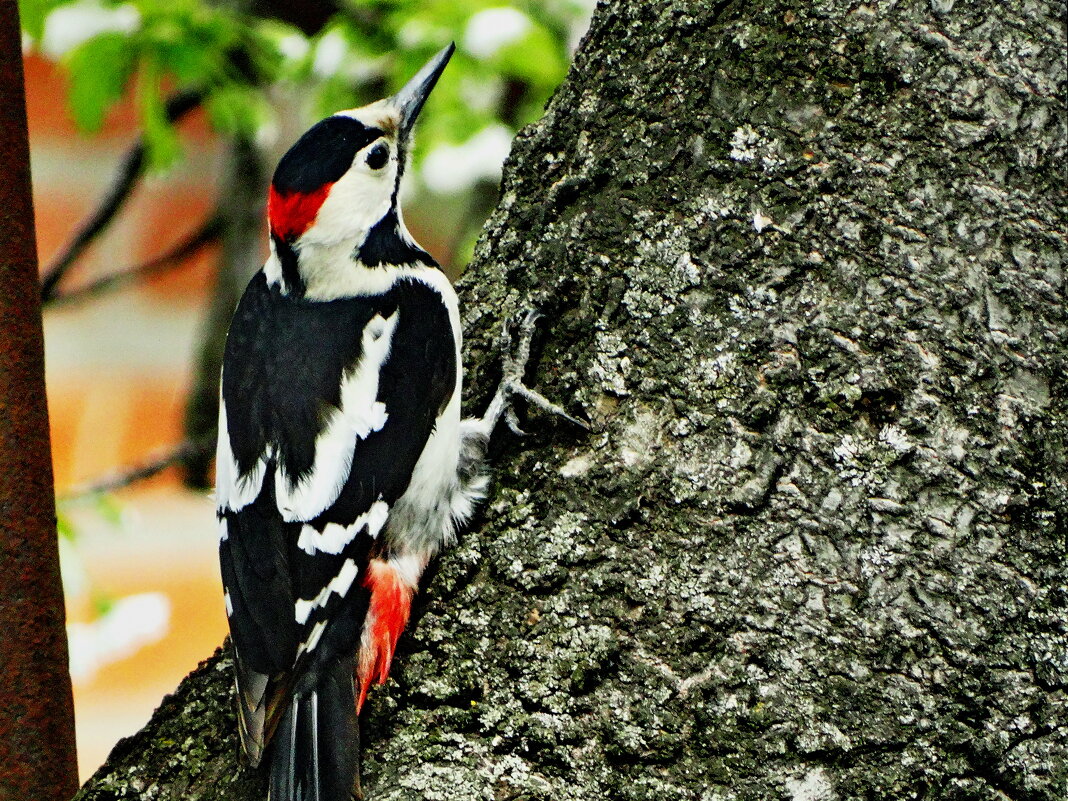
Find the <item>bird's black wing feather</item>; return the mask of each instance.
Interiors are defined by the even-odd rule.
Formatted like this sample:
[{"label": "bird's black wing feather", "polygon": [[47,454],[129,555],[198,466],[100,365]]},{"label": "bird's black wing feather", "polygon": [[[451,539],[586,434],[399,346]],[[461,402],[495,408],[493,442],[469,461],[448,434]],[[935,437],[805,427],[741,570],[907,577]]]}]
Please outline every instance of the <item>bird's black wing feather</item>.
[{"label": "bird's black wing feather", "polygon": [[[357,443],[349,476],[334,503],[308,523],[313,529],[322,530],[331,524],[350,526],[377,503],[383,503],[390,510],[407,489],[413,472],[437,420],[458,387],[455,345],[448,310],[438,292],[418,280],[403,280],[382,298],[386,313],[395,307],[398,317],[389,356],[380,369],[377,400],[384,405],[388,418],[380,430],[374,431]],[[307,637],[318,621],[329,621],[311,658],[302,660],[300,683],[310,687],[336,654],[348,654],[357,647],[369,596],[362,586],[342,598],[333,593],[325,606],[313,608],[304,630]],[[362,581],[368,549],[375,546],[370,537],[363,537],[340,554],[336,565],[319,553],[310,556],[299,549],[294,555],[295,588],[299,598],[312,598],[337,575],[343,558],[355,557]]]},{"label": "bird's black wing feather", "polygon": [[[373,541],[365,526],[337,554],[298,546],[305,524],[320,535],[331,524],[350,528],[379,501],[391,508],[405,490],[437,418],[457,388],[455,343],[447,309],[439,292],[417,280],[400,280],[386,294],[317,303],[283,295],[260,274],[251,282],[236,311],[227,340],[222,393],[229,445],[238,474],[248,475],[264,464],[262,486],[254,501],[238,509],[219,509],[226,535],[220,546],[223,581],[229,597],[231,633],[235,648],[245,744],[255,762],[272,733],[272,713],[290,693],[311,690],[335,659],[356,649],[369,597],[361,582]],[[324,509],[308,519],[283,520],[275,490],[276,474],[316,481],[316,440],[341,404],[341,383],[360,362],[364,329],[373,318],[397,314],[389,354],[378,370],[377,402],[385,406],[385,423],[356,441],[348,477],[337,476],[341,493]],[[305,603],[305,619],[298,622],[294,606]],[[299,650],[303,651],[298,672],[293,673]]]}]

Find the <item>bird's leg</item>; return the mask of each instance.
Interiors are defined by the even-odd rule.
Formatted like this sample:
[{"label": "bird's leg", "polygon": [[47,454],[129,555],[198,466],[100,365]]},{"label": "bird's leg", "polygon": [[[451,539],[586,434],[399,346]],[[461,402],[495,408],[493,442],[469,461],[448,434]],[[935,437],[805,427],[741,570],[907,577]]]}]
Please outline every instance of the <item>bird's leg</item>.
[{"label": "bird's leg", "polygon": [[532,308],[526,312],[519,323],[519,343],[513,350],[512,334],[508,324],[503,328],[500,340],[503,352],[502,379],[496,392],[480,422],[487,439],[502,416],[510,429],[519,436],[526,434],[520,429],[512,404],[512,398],[519,396],[550,413],[561,417],[588,431],[588,425],[567,413],[564,409],[528,387],[522,381],[529,361],[531,345],[537,322],[542,315]]}]

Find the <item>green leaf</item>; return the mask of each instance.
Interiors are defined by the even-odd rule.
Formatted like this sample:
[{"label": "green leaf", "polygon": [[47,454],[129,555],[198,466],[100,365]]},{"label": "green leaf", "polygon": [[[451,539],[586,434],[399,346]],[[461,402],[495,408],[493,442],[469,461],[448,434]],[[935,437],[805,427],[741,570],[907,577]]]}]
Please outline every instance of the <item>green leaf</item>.
[{"label": "green leaf", "polygon": [[300,30],[292,26],[271,20],[261,20],[256,23],[254,27],[247,29],[245,45],[257,74],[264,78],[265,82],[283,80],[303,80],[307,78],[310,68],[312,49],[309,41]]},{"label": "green leaf", "polygon": [[212,91],[206,101],[206,106],[211,120],[216,129],[248,139],[252,139],[260,128],[271,118],[272,111],[262,92],[252,87],[236,84],[231,84]]},{"label": "green leaf", "polygon": [[70,79],[68,102],[76,123],[83,131],[94,132],[100,130],[107,112],[122,96],[136,65],[136,51],[127,35],[115,32],[106,32],[86,41],[70,52],[64,60]]},{"label": "green leaf", "polygon": [[62,513],[57,510],[57,530],[60,537],[70,542],[74,542],[77,536],[76,529],[68,516]]},{"label": "green leaf", "polygon": [[491,63],[507,74],[524,79],[534,86],[545,87],[551,90],[562,80],[567,67],[567,62],[560,43],[549,30],[535,22],[527,33],[519,39],[503,46],[491,59]]},{"label": "green leaf", "polygon": [[159,80],[160,69],[156,63],[145,64],[139,83],[138,92],[147,160],[150,170],[159,171],[167,169],[177,161],[181,154],[181,149],[177,132],[167,118]]},{"label": "green leaf", "polygon": [[43,36],[46,18],[51,11],[61,5],[69,4],[72,0],[19,0],[19,10],[21,27],[35,42],[39,42]]},{"label": "green leaf", "polygon": [[152,115],[144,118],[145,122],[144,136],[146,144],[146,151],[149,167],[153,171],[159,172],[167,170],[177,162],[181,156],[181,146],[177,132],[162,116]]},{"label": "green leaf", "polygon": [[105,521],[114,526],[120,525],[122,521],[122,506],[111,493],[98,493],[94,498],[96,510]]},{"label": "green leaf", "polygon": [[238,48],[242,37],[239,23],[227,12],[206,7],[190,8],[167,7],[146,14],[143,23],[145,46],[164,73],[171,74],[183,85],[204,87],[223,81],[226,77],[228,57]]},{"label": "green leaf", "polygon": [[209,42],[198,41],[195,37],[184,37],[172,42],[159,42],[153,50],[161,65],[183,85],[204,85],[219,77],[224,68],[223,54]]},{"label": "green leaf", "polygon": [[323,81],[316,89],[312,111],[316,118],[322,118],[333,114],[340,110],[357,107],[365,104],[366,100],[361,97],[353,83],[339,76],[334,76]]}]

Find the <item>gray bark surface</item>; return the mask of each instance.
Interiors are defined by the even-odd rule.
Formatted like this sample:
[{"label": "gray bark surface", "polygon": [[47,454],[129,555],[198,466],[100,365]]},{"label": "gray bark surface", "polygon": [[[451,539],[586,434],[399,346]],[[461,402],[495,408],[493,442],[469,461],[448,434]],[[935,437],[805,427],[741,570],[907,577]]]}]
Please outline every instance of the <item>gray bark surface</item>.
[{"label": "gray bark surface", "polygon": [[[722,799],[1060,799],[1068,797],[1068,575],[1066,248],[1064,3],[1015,0],[1007,3],[629,2],[601,5],[569,75],[541,121],[521,134],[506,169],[502,198],[462,284],[470,401],[488,398],[499,359],[496,337],[503,322],[531,304],[546,313],[530,384],[594,422],[592,435],[532,412],[523,442],[504,436],[494,455],[496,484],[483,516],[437,564],[388,686],[372,693],[365,724],[365,785],[370,799],[712,801]],[[190,678],[136,741],[124,744],[78,798],[259,799],[254,777],[238,772],[225,657]]]}]

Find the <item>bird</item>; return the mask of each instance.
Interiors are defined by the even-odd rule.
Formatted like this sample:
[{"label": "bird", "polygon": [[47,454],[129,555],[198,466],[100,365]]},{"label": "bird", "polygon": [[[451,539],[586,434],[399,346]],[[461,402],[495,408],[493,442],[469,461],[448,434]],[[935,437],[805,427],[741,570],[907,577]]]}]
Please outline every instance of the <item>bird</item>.
[{"label": "bird", "polygon": [[243,293],[228,330],[221,379],[216,485],[220,564],[234,661],[240,742],[251,766],[269,756],[270,801],[345,801],[360,797],[358,717],[371,684],[385,682],[420,579],[429,561],[450,542],[485,491],[486,477],[479,466],[491,428],[506,406],[498,392],[491,418],[461,419],[460,317],[456,293],[438,264],[407,230],[398,200],[416,119],[455,49],[452,43],[433,56],[398,93],[361,108],[338,112],[312,126],[280,159],[268,190],[269,257]]},{"label": "bird", "polygon": [[461,418],[462,363],[459,302],[452,285],[433,257],[415,241],[405,225],[399,199],[416,120],[455,49],[452,43],[438,52],[394,95],[366,106],[336,113],[312,126],[280,159],[268,190],[269,257],[242,294],[228,330],[222,368],[215,470],[220,566],[233,655],[239,739],[250,766],[269,760],[269,801],[347,801],[361,798],[359,718],[371,684],[385,682],[422,576],[429,562],[450,542],[486,493],[485,453],[499,419],[522,435],[511,403],[518,396],[585,429],[584,423],[522,383],[539,314],[531,308],[519,320],[516,348],[508,325],[502,333],[502,378],[482,417]]}]

